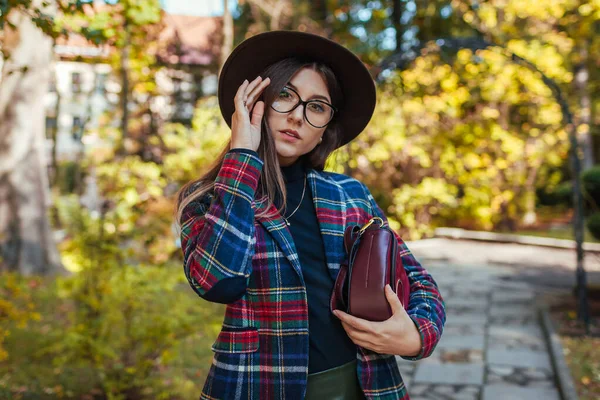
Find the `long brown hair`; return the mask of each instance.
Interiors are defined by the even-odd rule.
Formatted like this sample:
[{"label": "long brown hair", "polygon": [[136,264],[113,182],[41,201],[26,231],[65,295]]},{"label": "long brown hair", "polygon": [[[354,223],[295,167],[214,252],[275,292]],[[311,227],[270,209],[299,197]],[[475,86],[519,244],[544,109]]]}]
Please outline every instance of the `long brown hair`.
[{"label": "long brown hair", "polygon": [[[284,180],[281,172],[274,140],[267,122],[267,113],[271,105],[281,90],[299,69],[308,68],[320,73],[326,83],[333,104],[339,111],[343,106],[343,95],[338,82],[332,70],[326,65],[309,60],[305,60],[294,57],[281,60],[267,67],[260,76],[264,78],[270,77],[271,83],[267,86],[262,95],[262,99],[265,103],[265,113],[262,120],[261,139],[257,152],[264,163],[255,198],[266,202],[266,207],[255,217],[263,217],[269,215],[268,211],[274,203],[274,199],[281,199],[281,206],[276,210],[280,213],[284,212],[286,201],[286,193]],[[180,225],[183,212],[186,206],[195,200],[200,198],[213,190],[215,181],[226,154],[230,150],[231,138],[219,156],[209,167],[207,172],[198,179],[187,183],[177,193],[176,221]],[[324,132],[322,141],[310,152],[302,156],[307,167],[322,171],[329,156],[341,143],[341,129],[335,116]]]}]

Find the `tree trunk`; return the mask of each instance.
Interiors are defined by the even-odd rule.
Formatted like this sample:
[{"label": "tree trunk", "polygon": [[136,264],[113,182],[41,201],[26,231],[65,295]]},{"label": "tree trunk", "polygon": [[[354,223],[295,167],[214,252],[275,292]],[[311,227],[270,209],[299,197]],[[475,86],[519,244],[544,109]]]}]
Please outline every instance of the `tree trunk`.
[{"label": "tree trunk", "polygon": [[[48,212],[51,201],[47,171],[47,158],[45,140],[45,119],[44,98],[49,81],[52,47],[52,40],[35,26],[29,17],[22,13],[13,11],[7,18],[15,25],[15,30],[5,27],[5,39],[11,36],[11,48],[4,48],[10,55],[3,65],[0,89],[0,183],[0,269],[17,271],[25,275],[38,274],[51,274],[65,272],[54,240]],[[41,2],[35,1],[34,7]]]},{"label": "tree trunk", "polygon": [[399,0],[393,0],[392,17],[392,23],[395,29],[396,45],[395,53],[399,53],[402,49],[403,37],[405,32],[404,27],[402,23],[402,17],[404,13],[405,3]]},{"label": "tree trunk", "polygon": [[222,68],[227,58],[230,54],[232,50],[233,44],[234,31],[233,26],[233,19],[230,11],[228,5],[228,0],[223,0],[224,9],[223,20],[223,40],[221,48],[221,56],[219,68],[219,75]]},{"label": "tree trunk", "polygon": [[124,28],[125,30],[125,41],[121,50],[121,57],[120,61],[121,73],[121,107],[122,111],[121,126],[121,130],[122,136],[120,145],[117,151],[120,154],[126,154],[126,143],[128,135],[129,109],[129,63],[130,43],[131,37],[129,24],[126,19]]}]

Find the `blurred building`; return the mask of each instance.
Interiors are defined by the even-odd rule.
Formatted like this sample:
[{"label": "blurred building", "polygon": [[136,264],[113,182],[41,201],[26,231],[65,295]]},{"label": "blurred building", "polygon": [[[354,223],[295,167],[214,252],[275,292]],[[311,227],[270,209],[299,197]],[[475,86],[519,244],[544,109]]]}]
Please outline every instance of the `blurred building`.
[{"label": "blurred building", "polygon": [[[55,59],[50,87],[46,97],[46,134],[51,160],[54,156],[58,161],[75,160],[86,145],[92,145],[94,134],[83,136],[83,132],[93,132],[100,122],[103,115],[119,106],[121,85],[120,77],[112,71],[108,59],[114,50],[107,46],[96,46],[81,36],[72,35],[67,39],[58,39],[54,47]],[[156,111],[162,121],[190,123],[197,98],[216,93],[222,24],[222,18],[171,14],[163,13],[163,28],[159,36],[160,50],[157,56],[159,63],[165,66],[155,77],[160,95],[151,99],[151,108]],[[119,121],[113,121],[117,127]]]}]

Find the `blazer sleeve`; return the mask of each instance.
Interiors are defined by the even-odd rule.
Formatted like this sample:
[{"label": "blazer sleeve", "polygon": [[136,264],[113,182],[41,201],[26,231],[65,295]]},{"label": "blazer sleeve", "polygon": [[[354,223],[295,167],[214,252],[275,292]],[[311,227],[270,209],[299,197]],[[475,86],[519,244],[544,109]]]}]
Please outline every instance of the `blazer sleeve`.
[{"label": "blazer sleeve", "polygon": [[181,240],[184,259],[184,272],[193,290],[201,297],[209,301],[228,304],[242,297],[245,293],[252,270],[252,260],[255,244],[254,212],[252,205],[262,168],[263,162],[255,152],[230,151],[225,155],[222,165],[215,181],[214,192],[187,205],[182,213],[181,226]]},{"label": "blazer sleeve", "polygon": [[[413,255],[399,235],[395,233],[399,246],[399,252],[410,283],[410,298],[407,313],[415,324],[421,337],[422,345],[420,352],[415,356],[402,356],[403,359],[416,361],[430,356],[434,350],[441,337],[446,318],[445,305],[436,283],[431,275],[421,265]],[[371,215],[380,217],[387,222],[387,218],[374,199],[367,187],[363,184],[372,211]]]}]

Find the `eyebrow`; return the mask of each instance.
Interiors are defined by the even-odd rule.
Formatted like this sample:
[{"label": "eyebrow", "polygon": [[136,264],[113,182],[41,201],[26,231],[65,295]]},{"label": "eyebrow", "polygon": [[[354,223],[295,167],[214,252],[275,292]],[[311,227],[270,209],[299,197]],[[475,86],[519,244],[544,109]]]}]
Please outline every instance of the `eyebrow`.
[{"label": "eyebrow", "polygon": [[[312,96],[308,99],[321,99],[329,103],[331,102],[327,97],[320,95],[316,94]],[[298,88],[290,82],[288,82],[287,85],[288,86],[292,87],[293,89],[298,90]]]}]

